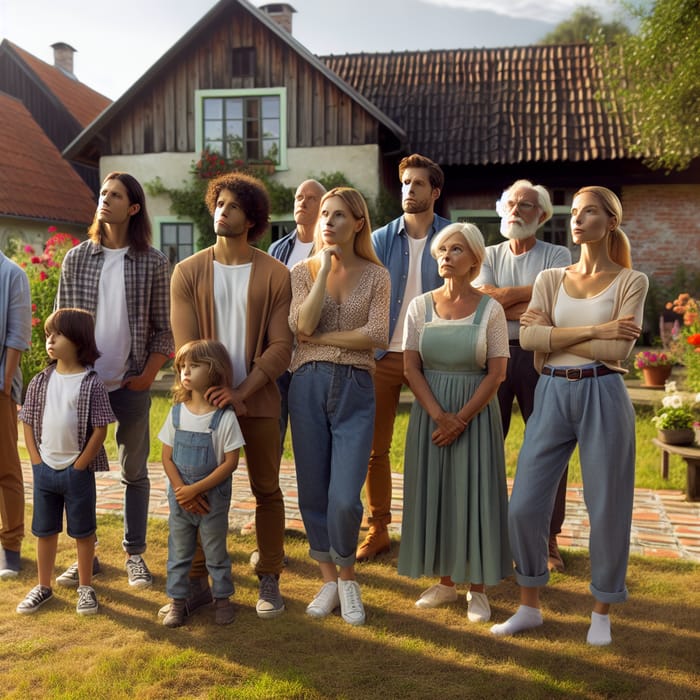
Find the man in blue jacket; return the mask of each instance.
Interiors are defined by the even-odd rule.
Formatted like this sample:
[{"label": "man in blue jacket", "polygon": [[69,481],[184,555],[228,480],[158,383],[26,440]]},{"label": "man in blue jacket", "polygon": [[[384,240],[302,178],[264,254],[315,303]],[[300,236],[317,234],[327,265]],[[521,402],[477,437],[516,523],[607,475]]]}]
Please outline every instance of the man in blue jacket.
[{"label": "man in blue jacket", "polygon": [[402,159],[399,165],[399,177],[402,184],[402,203],[403,215],[373,233],[372,240],[375,251],[391,275],[390,342],[387,351],[378,351],[376,355],[375,390],[376,410],[373,442],[366,483],[366,492],[369,508],[369,533],[357,550],[357,561],[371,560],[378,554],[389,550],[391,543],[387,527],[391,520],[391,499],[392,487],[389,455],[396,413],[404,380],[402,343],[404,319],[408,305],[413,298],[440,285],[442,281],[438,273],[437,263],[430,254],[430,245],[435,234],[452,222],[435,214],[434,207],[444,185],[444,175],[439,165],[428,158],[418,154],[413,154]]}]

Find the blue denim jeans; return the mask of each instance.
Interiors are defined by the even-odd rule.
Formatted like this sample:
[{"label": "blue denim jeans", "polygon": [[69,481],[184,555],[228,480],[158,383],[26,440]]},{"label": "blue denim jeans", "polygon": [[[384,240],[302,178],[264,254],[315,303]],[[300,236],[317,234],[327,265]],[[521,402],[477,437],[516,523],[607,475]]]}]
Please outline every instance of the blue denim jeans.
[{"label": "blue denim jeans", "polygon": [[121,467],[121,481],[125,485],[124,506],[124,533],[123,548],[129,554],[142,554],[146,549],[146,538],[150,491],[150,482],[147,465],[150,448],[149,419],[151,400],[150,391],[139,392],[124,388],[109,392],[110,405],[117,420],[115,435]]},{"label": "blue denim jeans", "polygon": [[369,372],[350,366],[324,362],[309,362],[293,373],[289,393],[289,408],[297,476],[299,505],[309,541],[311,557],[320,562],[332,562],[340,566],[351,566],[354,562],[363,509],[360,494],[366,476],[373,435],[375,404],[373,381]]},{"label": "blue denim jeans", "polygon": [[[212,579],[212,593],[215,598],[227,598],[233,594],[234,588],[231,573],[231,564],[226,544],[232,480],[228,478],[205,493],[210,509],[208,513],[200,515],[187,512],[178,504],[171,485],[167,489],[170,509],[166,592],[170,598],[185,599],[189,594],[189,573],[196,549],[198,532],[205,557],[207,569]],[[173,422],[176,428],[173,450],[173,460],[185,484],[195,483],[209,475],[218,465],[210,433],[195,432],[178,429],[179,419],[174,413],[181,406],[177,405],[173,408]],[[210,430],[216,430],[222,412],[217,411],[210,424]]]},{"label": "blue denim jeans", "polygon": [[72,465],[64,469],[56,470],[44,463],[32,464],[33,478],[33,506],[32,533],[37,537],[46,537],[62,532],[63,514],[65,508],[68,535],[76,539],[86,538],[96,532],[96,494],[95,473],[87,470],[76,470]]},{"label": "blue denim jeans", "polygon": [[577,443],[579,447],[585,501],[590,521],[591,594],[602,603],[621,603],[628,597],[625,581],[629,551],[634,487],[635,451],[635,414],[620,374],[610,374],[600,377],[570,381],[565,378],[542,375],[536,387],[533,412],[526,424],[525,437],[519,456],[515,480],[509,507],[509,531],[518,584],[527,587],[540,587],[549,580],[547,544],[550,518],[559,481]]}]

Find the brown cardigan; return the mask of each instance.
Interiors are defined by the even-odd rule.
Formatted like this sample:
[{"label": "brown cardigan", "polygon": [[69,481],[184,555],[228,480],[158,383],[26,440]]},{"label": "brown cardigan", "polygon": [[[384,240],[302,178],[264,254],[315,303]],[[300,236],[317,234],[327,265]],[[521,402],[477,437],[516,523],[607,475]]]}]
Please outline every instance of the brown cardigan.
[{"label": "brown cardigan", "polygon": [[[289,367],[292,350],[292,336],[288,323],[291,291],[289,270],[283,264],[261,251],[253,249],[252,266],[248,291],[246,327],[246,362],[249,373],[255,365],[267,375],[269,382],[246,401],[249,417],[280,417],[280,397],[275,380]],[[209,247],[176,264],[171,281],[171,323],[176,349],[192,339],[216,339],[216,329],[214,300],[213,247]]]}]

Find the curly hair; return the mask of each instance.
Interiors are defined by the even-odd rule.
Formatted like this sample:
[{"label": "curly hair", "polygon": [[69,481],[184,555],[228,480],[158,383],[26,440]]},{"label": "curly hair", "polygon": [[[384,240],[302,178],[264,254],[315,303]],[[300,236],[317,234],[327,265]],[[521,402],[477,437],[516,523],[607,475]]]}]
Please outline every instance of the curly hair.
[{"label": "curly hair", "polygon": [[215,210],[218,197],[223,190],[228,190],[234,194],[247,219],[253,224],[248,233],[247,238],[248,242],[253,243],[261,238],[267,230],[269,222],[270,206],[269,196],[263,183],[258,179],[248,174],[237,172],[231,172],[210,180],[204,201],[209,211],[213,215]]}]

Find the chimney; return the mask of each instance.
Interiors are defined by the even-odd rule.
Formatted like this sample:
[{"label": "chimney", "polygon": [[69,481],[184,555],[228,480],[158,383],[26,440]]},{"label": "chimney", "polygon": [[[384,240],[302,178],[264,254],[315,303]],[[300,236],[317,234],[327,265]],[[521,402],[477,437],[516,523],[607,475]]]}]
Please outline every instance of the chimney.
[{"label": "chimney", "polygon": [[54,51],[54,66],[58,68],[71,77],[76,78],[73,71],[74,65],[73,57],[76,49],[65,43],[61,42],[57,42],[50,46]]},{"label": "chimney", "polygon": [[261,6],[259,9],[265,13],[282,28],[292,35],[292,23],[293,15],[296,11],[292,6],[286,3],[271,3]]}]

